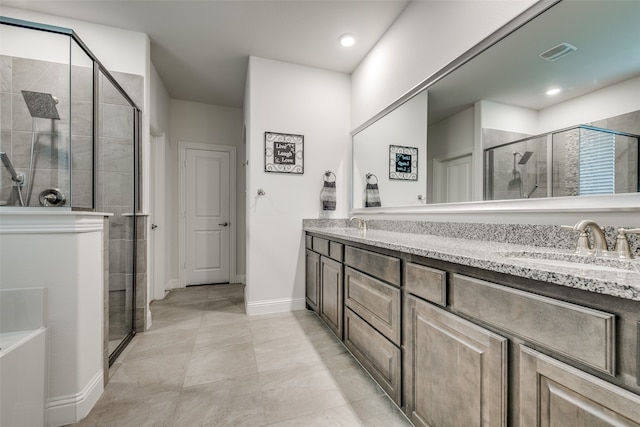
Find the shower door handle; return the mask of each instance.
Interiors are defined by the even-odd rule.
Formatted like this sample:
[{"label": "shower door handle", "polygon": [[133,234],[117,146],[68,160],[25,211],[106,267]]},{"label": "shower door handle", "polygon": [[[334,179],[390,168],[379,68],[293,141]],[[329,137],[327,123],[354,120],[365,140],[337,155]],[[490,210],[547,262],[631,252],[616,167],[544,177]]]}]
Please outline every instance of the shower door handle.
[{"label": "shower door handle", "polygon": [[221,223],[217,225],[225,227],[229,225],[229,223],[227,222],[223,222],[225,223]]}]

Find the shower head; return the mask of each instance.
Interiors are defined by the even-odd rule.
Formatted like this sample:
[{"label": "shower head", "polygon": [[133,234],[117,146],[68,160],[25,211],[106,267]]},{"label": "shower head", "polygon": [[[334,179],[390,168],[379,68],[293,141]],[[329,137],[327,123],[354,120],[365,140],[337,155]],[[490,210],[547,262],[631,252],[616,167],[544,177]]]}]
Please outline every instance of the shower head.
[{"label": "shower head", "polygon": [[529,151],[525,151],[525,153],[520,155],[522,156],[521,157],[517,164],[523,165],[527,163],[533,153],[534,152]]},{"label": "shower head", "polygon": [[24,179],[18,175],[15,170],[6,152],[0,152],[0,158],[5,167],[11,176],[11,179],[16,182],[21,183]]},{"label": "shower head", "polygon": [[48,93],[34,92],[22,90],[22,94],[30,113],[33,118],[43,118],[47,119],[60,120],[60,118],[56,106],[58,100]]}]

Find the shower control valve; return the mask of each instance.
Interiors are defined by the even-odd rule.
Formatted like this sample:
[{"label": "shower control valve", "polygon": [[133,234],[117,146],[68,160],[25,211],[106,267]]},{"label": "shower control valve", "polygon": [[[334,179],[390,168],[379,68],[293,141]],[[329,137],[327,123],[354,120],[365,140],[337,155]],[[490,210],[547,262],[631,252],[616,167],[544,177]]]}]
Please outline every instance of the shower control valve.
[{"label": "shower control valve", "polygon": [[46,206],[61,206],[65,204],[66,198],[62,192],[59,189],[54,188],[50,189],[47,189],[41,192],[39,196],[39,200],[41,205]]}]

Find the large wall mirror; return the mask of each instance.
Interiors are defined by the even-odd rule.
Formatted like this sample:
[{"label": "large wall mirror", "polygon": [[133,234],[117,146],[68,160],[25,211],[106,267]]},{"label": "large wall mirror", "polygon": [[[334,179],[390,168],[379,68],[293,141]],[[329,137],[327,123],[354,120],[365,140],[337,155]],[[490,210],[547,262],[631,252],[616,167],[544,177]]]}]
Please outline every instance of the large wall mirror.
[{"label": "large wall mirror", "polygon": [[353,133],[353,209],[365,209],[376,196],[382,208],[458,202],[537,199],[556,200],[596,195],[601,198],[626,200],[639,190],[640,98],[640,33],[640,1],[572,1],[564,0],[549,7],[538,4],[510,24],[515,30],[496,42],[489,39],[474,49],[482,53],[471,54],[423,83],[407,96]]}]

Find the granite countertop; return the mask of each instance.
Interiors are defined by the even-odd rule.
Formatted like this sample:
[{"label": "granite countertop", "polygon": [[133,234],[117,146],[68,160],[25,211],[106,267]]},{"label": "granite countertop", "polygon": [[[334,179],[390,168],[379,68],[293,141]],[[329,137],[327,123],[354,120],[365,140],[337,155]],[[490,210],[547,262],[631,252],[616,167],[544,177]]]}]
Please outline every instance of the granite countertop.
[{"label": "granite countertop", "polygon": [[351,227],[320,227],[306,226],[305,231],[332,238],[341,239],[395,251],[531,279],[622,298],[640,301],[640,260],[636,259],[628,261],[615,259],[590,257],[575,255],[572,250],[550,248],[486,241],[370,229],[364,233],[359,229]]}]

